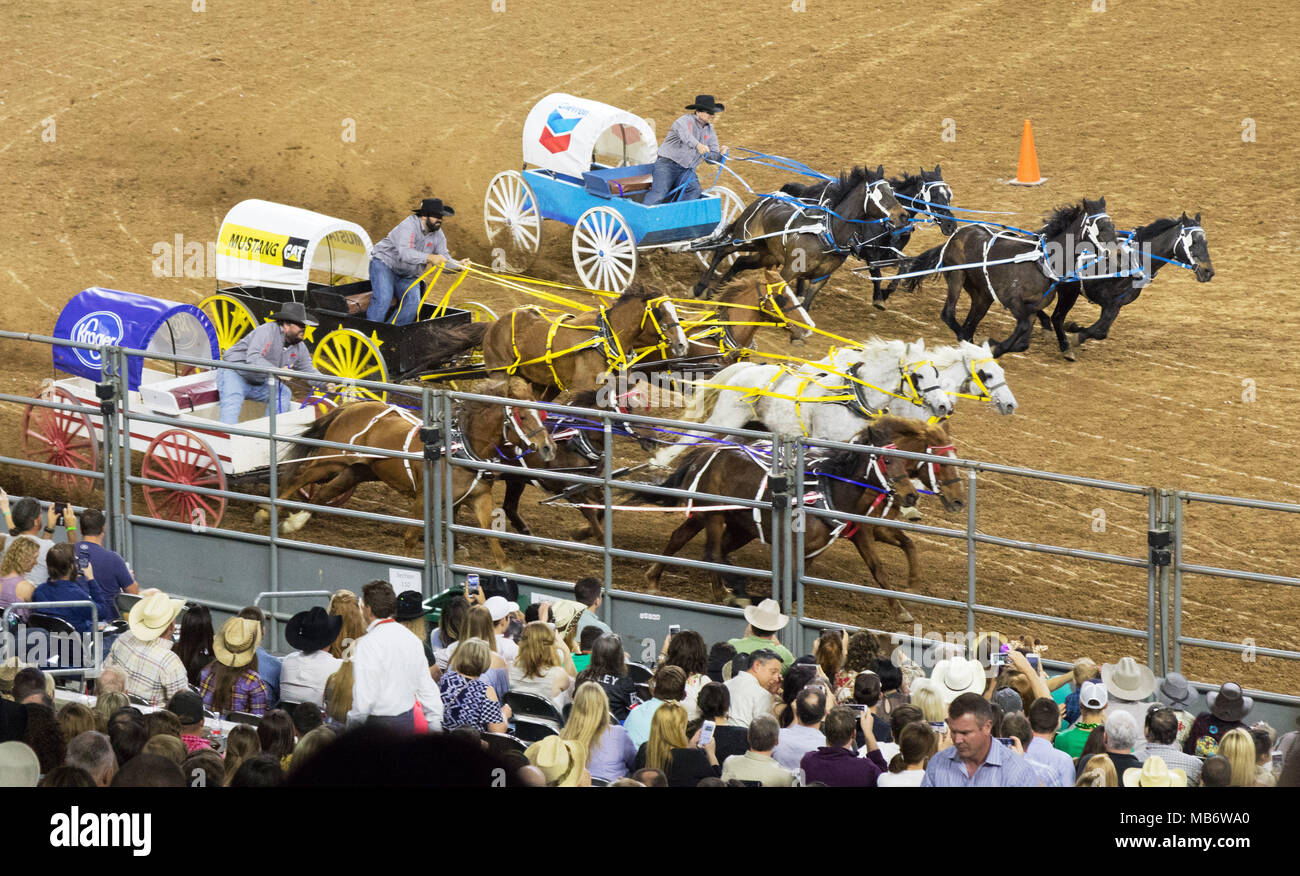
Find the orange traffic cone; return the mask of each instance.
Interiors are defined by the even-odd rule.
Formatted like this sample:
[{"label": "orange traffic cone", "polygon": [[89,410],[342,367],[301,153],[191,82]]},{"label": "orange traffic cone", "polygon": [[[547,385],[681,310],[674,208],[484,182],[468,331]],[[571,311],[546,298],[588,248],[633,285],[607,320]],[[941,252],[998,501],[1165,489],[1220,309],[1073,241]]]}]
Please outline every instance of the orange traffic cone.
[{"label": "orange traffic cone", "polygon": [[1039,185],[1046,182],[1046,178],[1040,175],[1031,123],[1027,118],[1024,123],[1017,175],[1016,179],[1009,181],[1011,185],[1030,186]]}]

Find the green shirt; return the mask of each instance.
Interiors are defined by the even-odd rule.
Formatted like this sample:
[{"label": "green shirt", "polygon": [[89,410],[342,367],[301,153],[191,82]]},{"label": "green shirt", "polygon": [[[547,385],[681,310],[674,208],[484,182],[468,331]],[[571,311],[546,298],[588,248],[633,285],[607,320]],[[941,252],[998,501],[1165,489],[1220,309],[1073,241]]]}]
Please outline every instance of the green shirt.
[{"label": "green shirt", "polygon": [[587,669],[591,661],[591,654],[573,654],[572,657],[573,662],[577,671],[581,672]]},{"label": "green shirt", "polygon": [[782,645],[769,639],[752,636],[743,637],[729,640],[728,644],[735,648],[737,653],[750,654],[756,651],[765,649],[773,651],[780,656],[783,664],[783,671],[793,665],[795,659],[790,651]]},{"label": "green shirt", "polygon": [[1073,758],[1078,758],[1081,754],[1089,736],[1095,728],[1102,726],[1102,723],[1087,723],[1079,722],[1067,730],[1057,734],[1054,744],[1056,748],[1065,752]]}]

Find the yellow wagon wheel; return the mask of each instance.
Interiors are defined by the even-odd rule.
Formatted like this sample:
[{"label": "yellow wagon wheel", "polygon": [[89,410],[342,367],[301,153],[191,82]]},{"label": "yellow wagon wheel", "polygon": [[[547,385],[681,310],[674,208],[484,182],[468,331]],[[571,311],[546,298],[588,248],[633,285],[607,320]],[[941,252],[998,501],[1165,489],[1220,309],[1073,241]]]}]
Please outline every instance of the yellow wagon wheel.
[{"label": "yellow wagon wheel", "polygon": [[[321,373],[345,379],[388,382],[388,375],[385,362],[379,351],[379,342],[354,329],[339,328],[329,333],[314,346],[313,363]],[[337,387],[337,392],[348,399],[386,401],[386,392],[352,386]]]},{"label": "yellow wagon wheel", "polygon": [[246,334],[256,328],[258,323],[252,312],[244,303],[233,297],[223,294],[215,294],[204,299],[198,307],[208,316],[216,331],[219,344],[219,350],[222,355]]}]

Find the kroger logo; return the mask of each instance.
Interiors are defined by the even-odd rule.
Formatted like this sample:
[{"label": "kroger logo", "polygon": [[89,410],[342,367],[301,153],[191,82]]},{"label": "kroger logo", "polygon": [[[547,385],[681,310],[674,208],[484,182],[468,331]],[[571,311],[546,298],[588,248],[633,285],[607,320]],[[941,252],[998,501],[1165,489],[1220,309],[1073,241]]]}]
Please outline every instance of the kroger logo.
[{"label": "kroger logo", "polygon": [[[70,333],[70,340],[80,343],[95,345],[114,345],[120,343],[124,332],[121,320],[117,314],[106,311],[96,311],[81,317],[73,326]],[[98,368],[102,367],[101,354],[97,351],[77,348],[73,350],[75,357],[89,368]]]}]

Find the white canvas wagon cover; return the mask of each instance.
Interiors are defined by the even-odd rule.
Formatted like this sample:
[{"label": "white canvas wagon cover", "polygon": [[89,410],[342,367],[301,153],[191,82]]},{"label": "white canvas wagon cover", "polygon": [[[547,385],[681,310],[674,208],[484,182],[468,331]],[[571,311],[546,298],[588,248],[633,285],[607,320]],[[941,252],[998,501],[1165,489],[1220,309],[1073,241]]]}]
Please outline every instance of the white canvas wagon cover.
[{"label": "white canvas wagon cover", "polygon": [[657,142],[653,129],[644,119],[613,106],[563,93],[554,93],[540,100],[527,115],[523,130],[523,159],[526,164],[578,178],[592,168],[593,158],[614,166],[652,164],[657,156]]},{"label": "white canvas wagon cover", "polygon": [[368,277],[371,241],[366,231],[357,224],[301,208],[258,199],[249,199],[236,204],[226,215],[219,232],[216,256],[216,272],[219,281],[240,285],[262,286],[305,291],[313,274],[328,275],[327,283]]}]

